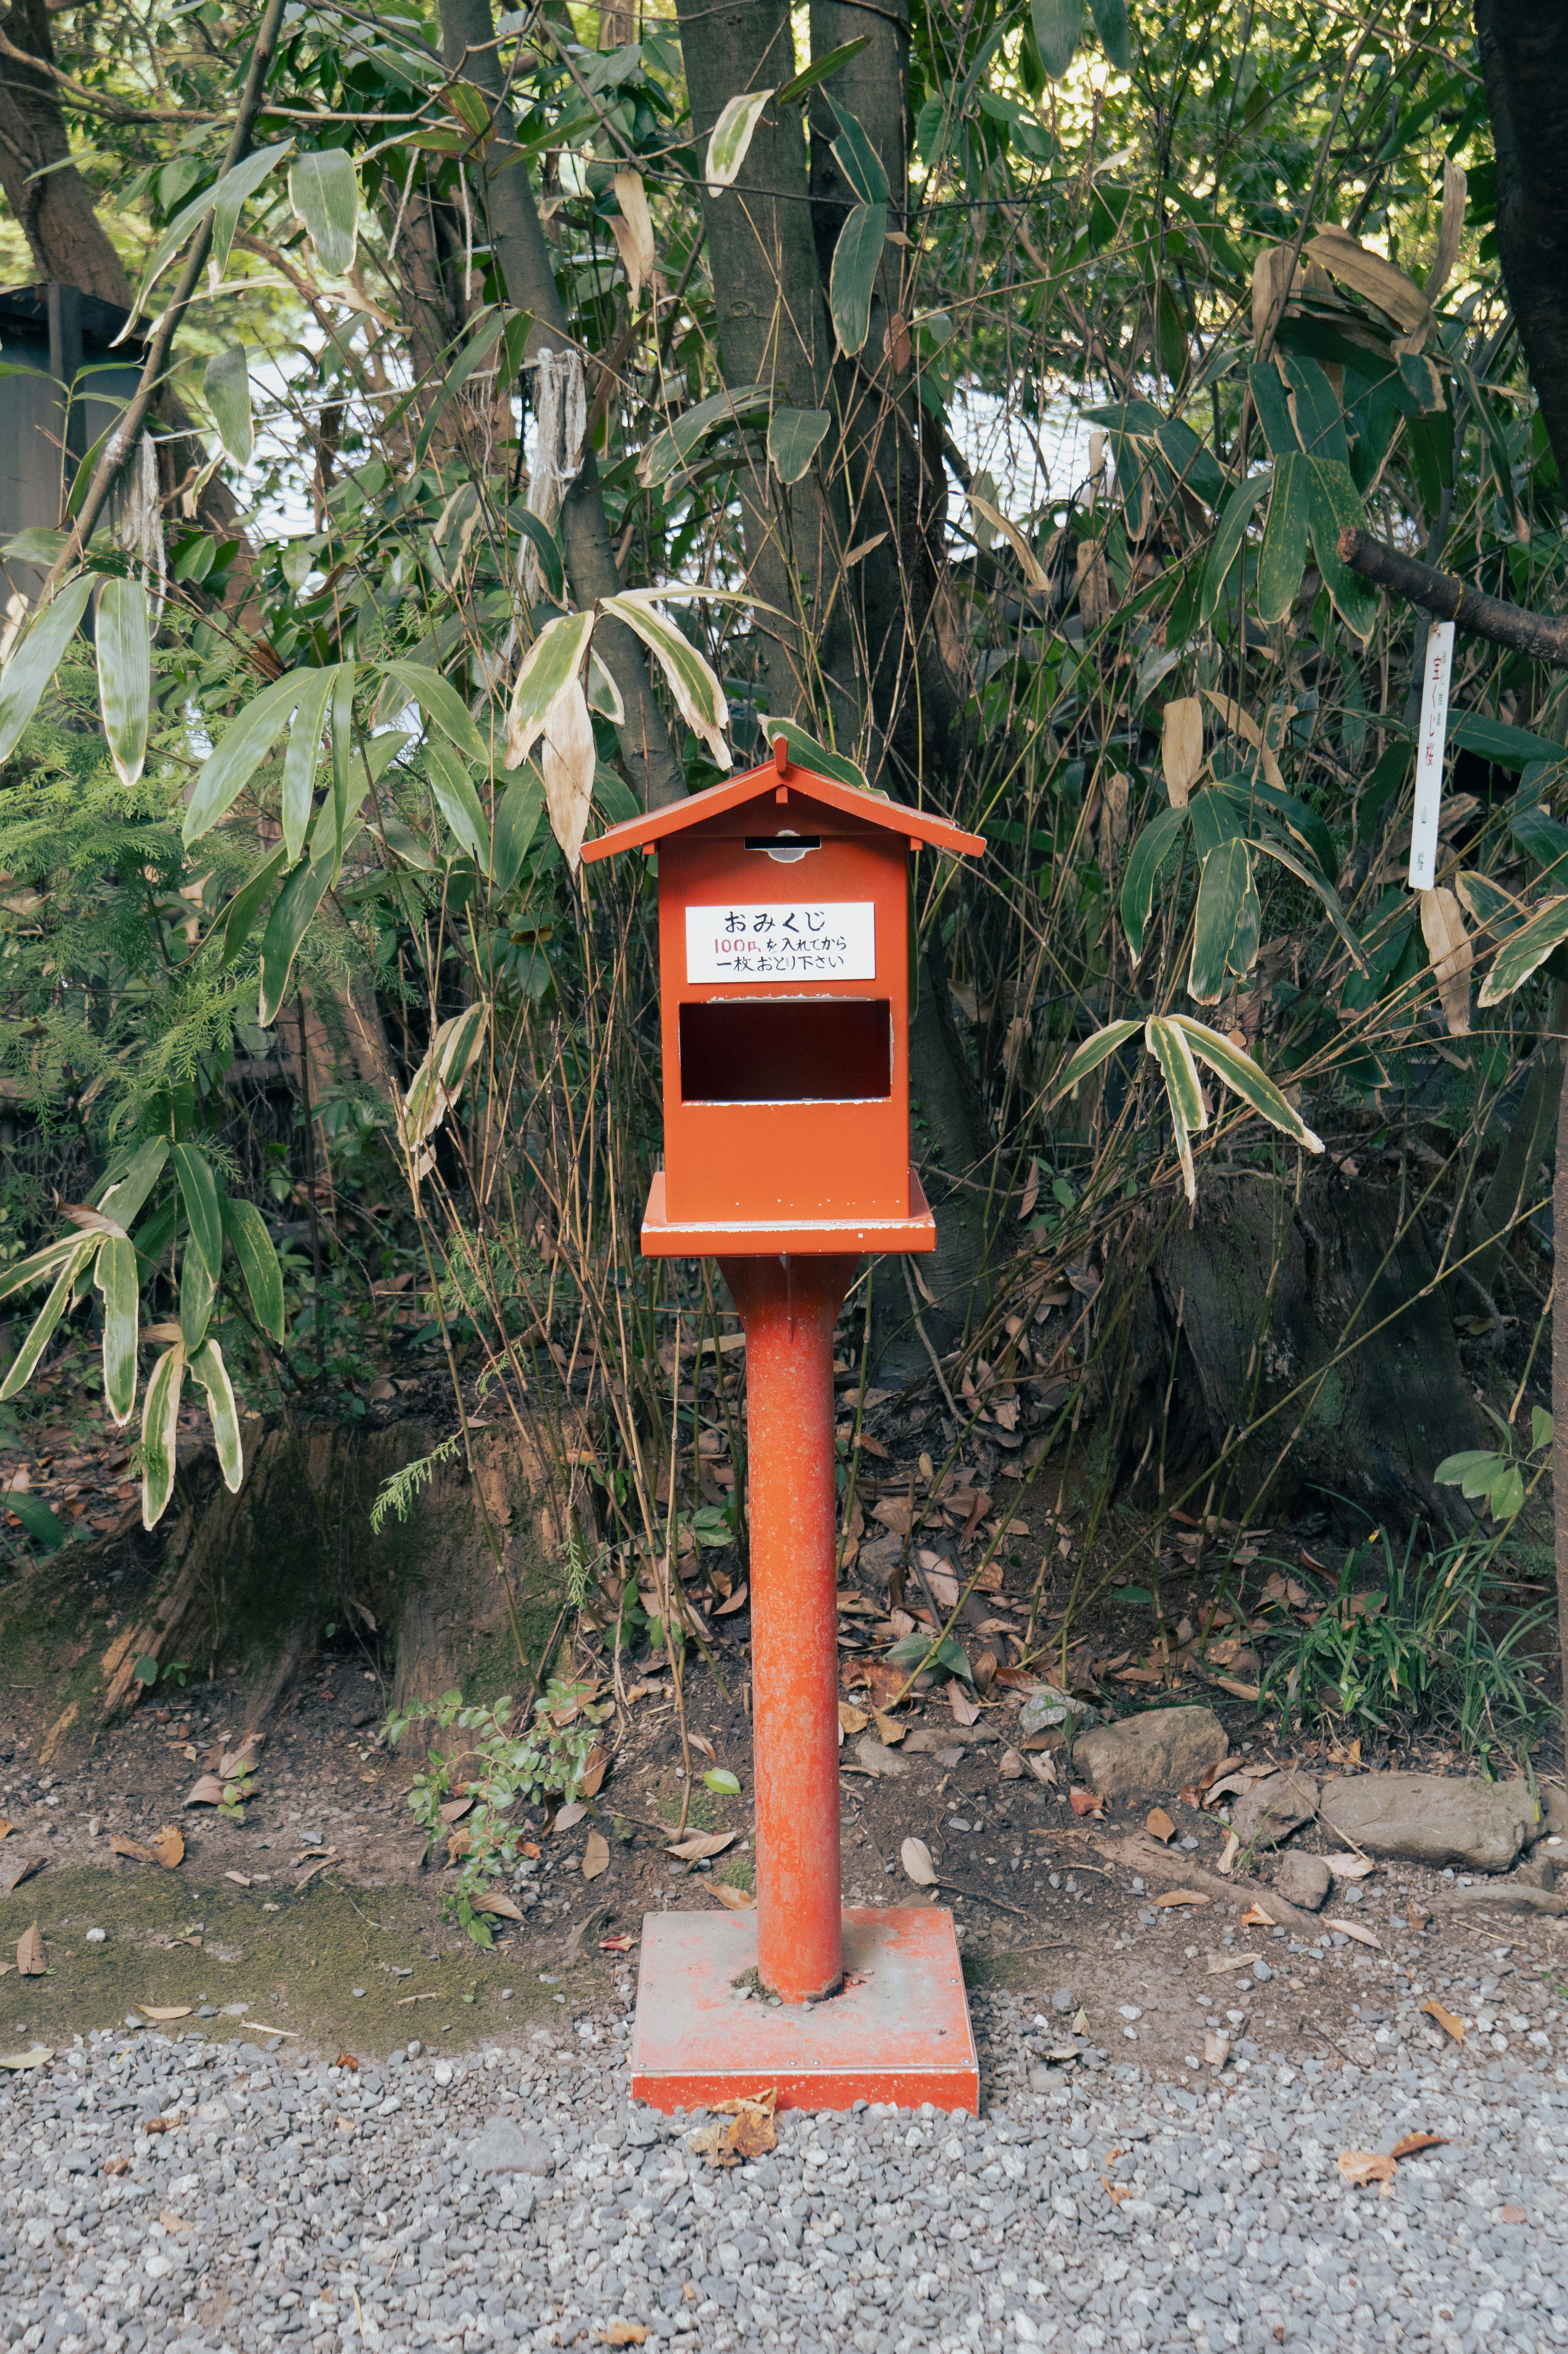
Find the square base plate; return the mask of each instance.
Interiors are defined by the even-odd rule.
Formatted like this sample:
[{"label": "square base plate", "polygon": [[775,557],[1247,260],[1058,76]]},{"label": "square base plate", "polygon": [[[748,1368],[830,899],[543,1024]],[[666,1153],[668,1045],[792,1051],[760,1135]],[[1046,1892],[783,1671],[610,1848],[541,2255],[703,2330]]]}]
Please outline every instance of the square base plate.
[{"label": "square base plate", "polygon": [[845,2110],[855,2099],[979,2112],[978,2064],[951,1914],[938,1906],[849,1909],[843,1914],[844,1991],[820,2004],[775,2006],[743,1999],[735,1982],[758,1965],[756,1914],[686,1913],[645,1915],[631,2053],[631,2094],[663,2113],[777,2089],[779,2109]]}]

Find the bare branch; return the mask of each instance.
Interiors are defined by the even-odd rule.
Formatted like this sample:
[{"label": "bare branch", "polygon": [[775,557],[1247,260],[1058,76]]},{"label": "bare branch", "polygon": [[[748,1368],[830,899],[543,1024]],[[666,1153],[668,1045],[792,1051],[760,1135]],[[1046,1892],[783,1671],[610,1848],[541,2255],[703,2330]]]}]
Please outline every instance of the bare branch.
[{"label": "bare branch", "polygon": [[1554,665],[1568,668],[1568,618],[1537,614],[1474,588],[1454,576],[1409,557],[1364,532],[1349,527],[1339,536],[1338,552],[1341,560],[1366,579],[1475,635]]}]

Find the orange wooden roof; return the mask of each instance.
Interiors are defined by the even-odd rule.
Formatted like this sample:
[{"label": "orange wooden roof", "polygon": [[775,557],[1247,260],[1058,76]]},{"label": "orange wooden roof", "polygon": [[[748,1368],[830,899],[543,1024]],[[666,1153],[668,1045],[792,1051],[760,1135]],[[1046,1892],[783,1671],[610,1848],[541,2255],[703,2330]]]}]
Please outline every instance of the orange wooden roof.
[{"label": "orange wooden roof", "polygon": [[751,801],[770,798],[781,781],[804,797],[899,835],[955,853],[974,855],[986,850],[985,839],[933,814],[839,782],[801,765],[779,759],[777,755],[766,764],[688,797],[685,801],[620,822],[582,847],[582,858],[590,864],[630,850],[655,847],[659,842]]}]

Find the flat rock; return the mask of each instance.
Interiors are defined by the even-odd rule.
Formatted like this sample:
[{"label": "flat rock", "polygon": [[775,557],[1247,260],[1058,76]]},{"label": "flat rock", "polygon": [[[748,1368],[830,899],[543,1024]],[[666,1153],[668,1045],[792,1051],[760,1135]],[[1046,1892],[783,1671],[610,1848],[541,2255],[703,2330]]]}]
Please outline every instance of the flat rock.
[{"label": "flat rock", "polygon": [[855,1756],[862,1767],[874,1776],[894,1778],[906,1775],[912,1770],[909,1761],[895,1749],[885,1744],[874,1735],[866,1734],[858,1740],[855,1746]]},{"label": "flat rock", "polygon": [[1074,1746],[1074,1763],[1098,1795],[1107,1801],[1135,1800],[1170,1793],[1195,1781],[1227,1754],[1229,1738],[1213,1712],[1201,1706],[1153,1709],[1119,1723],[1094,1727],[1078,1734]]},{"label": "flat rock", "polygon": [[1433,1866],[1499,1874],[1511,1869],[1534,1825],[1535,1808],[1525,1783],[1491,1784],[1480,1778],[1397,1773],[1330,1779],[1324,1787],[1319,1808],[1327,1826],[1372,1855],[1421,1862]]},{"label": "flat rock", "polygon": [[1306,1774],[1287,1770],[1265,1776],[1236,1800],[1231,1812],[1231,1828],[1243,1846],[1276,1846],[1317,1815],[1319,1800],[1319,1785]]},{"label": "flat rock", "polygon": [[1279,1858],[1274,1873],[1273,1888],[1288,1903],[1308,1912],[1317,1912],[1327,1899],[1332,1883],[1332,1873],[1323,1858],[1293,1850]]},{"label": "flat rock", "polygon": [[468,2149],[468,2161],[477,2176],[516,2173],[545,2178],[555,2171],[555,2157],[540,2135],[525,2133],[514,2120],[499,2115],[489,2119]]},{"label": "flat rock", "polygon": [[1539,1785],[1538,1789],[1540,1812],[1527,1837],[1527,1843],[1531,1844],[1546,1838],[1557,1838],[1568,1842],[1568,1790],[1555,1785]]}]

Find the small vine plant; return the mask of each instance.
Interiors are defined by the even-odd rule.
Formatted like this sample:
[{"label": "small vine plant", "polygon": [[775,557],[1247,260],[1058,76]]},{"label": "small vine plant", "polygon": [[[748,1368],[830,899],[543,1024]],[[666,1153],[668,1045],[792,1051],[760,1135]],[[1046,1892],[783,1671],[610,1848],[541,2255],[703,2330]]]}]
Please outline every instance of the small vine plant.
[{"label": "small vine plant", "polygon": [[468,1704],[456,1690],[388,1717],[383,1737],[391,1745],[415,1726],[427,1735],[427,1762],[409,1787],[408,1806],[429,1840],[427,1856],[444,1840],[459,1876],[442,1901],[446,1913],[482,1947],[493,1944],[493,1918],[510,1915],[515,1908],[497,1884],[507,1877],[521,1880],[524,1861],[538,1853],[528,1824],[518,1818],[521,1808],[554,1799],[570,1801],[584,1781],[599,1726],[611,1704],[591,1704],[592,1686],[552,1679],[534,1707],[532,1722],[516,1723],[516,1703],[510,1696],[482,1704]]}]

